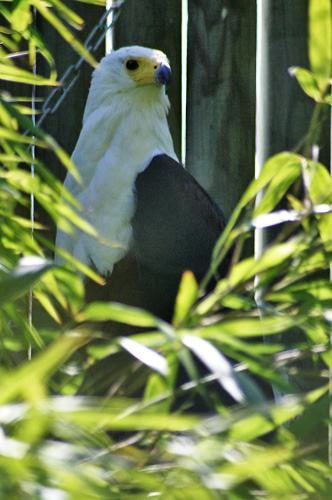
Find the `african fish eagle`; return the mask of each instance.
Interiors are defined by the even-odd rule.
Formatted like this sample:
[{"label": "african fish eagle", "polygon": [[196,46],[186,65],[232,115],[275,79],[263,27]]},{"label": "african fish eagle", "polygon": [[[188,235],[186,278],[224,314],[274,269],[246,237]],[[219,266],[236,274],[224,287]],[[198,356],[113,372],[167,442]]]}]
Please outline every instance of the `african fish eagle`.
[{"label": "african fish eagle", "polygon": [[179,283],[184,270],[192,270],[199,282],[208,269],[213,248],[226,223],[224,214],[207,193],[183,167],[177,159],[167,121],[167,116],[170,105],[166,91],[171,80],[171,69],[166,55],[160,51],[138,46],[132,46],[119,49],[104,57],[94,72],[83,119],[83,126],[72,159],[82,177],[83,184],[78,184],[69,172],[64,185],[81,203],[84,217],[98,230],[101,241],[79,230],[74,237],[58,229],[56,244],[84,263],[93,267],[108,280],[105,287],[89,283],[90,298],[112,300],[146,308],[166,320],[170,320]]}]

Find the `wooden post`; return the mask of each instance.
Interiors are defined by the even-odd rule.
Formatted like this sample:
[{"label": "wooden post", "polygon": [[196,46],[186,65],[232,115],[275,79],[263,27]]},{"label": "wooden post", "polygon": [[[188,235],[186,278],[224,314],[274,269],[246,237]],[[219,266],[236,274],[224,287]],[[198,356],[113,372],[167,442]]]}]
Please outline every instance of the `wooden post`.
[{"label": "wooden post", "polygon": [[175,150],[179,158],[181,154],[181,21],[182,17],[181,0],[140,0],[139,2],[135,0],[126,0],[122,7],[121,14],[115,26],[114,31],[113,41],[115,49],[125,46],[134,45],[140,45],[161,50],[166,53],[170,61],[172,70],[172,83],[169,90],[169,96],[171,104],[171,108],[169,116],[169,123],[174,143]]},{"label": "wooden post", "polygon": [[187,132],[186,164],[188,169],[207,190],[224,210],[227,215],[231,213],[245,189],[254,175],[255,153],[255,80],[256,38],[256,1],[252,0],[229,2],[225,0],[189,0],[188,25],[188,41]]}]

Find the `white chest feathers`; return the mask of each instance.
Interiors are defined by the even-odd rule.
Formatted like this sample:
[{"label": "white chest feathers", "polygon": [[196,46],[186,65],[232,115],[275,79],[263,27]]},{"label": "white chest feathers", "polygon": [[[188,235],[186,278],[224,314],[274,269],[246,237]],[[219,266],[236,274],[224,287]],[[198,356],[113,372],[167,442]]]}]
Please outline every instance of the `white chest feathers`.
[{"label": "white chest feathers", "polygon": [[64,186],[77,197],[83,208],[81,215],[94,226],[99,235],[99,240],[79,230],[73,236],[58,230],[56,244],[87,265],[94,265],[100,274],[105,275],[112,272],[114,264],[123,258],[130,246],[132,237],[131,221],[135,210],[135,200],[134,185],[137,175],[147,167],[154,156],[164,153],[177,160],[166,119],[168,100],[164,94],[162,102],[156,104],[150,99],[144,100],[143,88],[139,90],[141,94],[135,101],[131,98],[130,103],[125,101],[125,96],[114,104],[104,106],[93,111],[86,119],[72,158],[83,179],[83,184],[79,185],[69,173]]}]

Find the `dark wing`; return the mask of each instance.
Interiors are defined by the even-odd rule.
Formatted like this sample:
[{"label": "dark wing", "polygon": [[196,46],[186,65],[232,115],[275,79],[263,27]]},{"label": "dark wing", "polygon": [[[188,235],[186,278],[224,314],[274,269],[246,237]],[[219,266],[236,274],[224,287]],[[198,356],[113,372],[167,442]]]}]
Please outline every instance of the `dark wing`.
[{"label": "dark wing", "polygon": [[165,154],[154,157],[146,169],[138,175],[135,183],[136,197],[136,210],[133,220],[133,251],[137,261],[142,289],[146,299],[146,307],[162,317],[170,320],[176,294],[181,277],[185,270],[192,270],[198,281],[202,279],[210,264],[212,251],[226,224],[226,217],[209,195],[181,165]]},{"label": "dark wing", "polygon": [[[112,273],[107,279],[106,285],[102,287],[91,281],[86,283],[86,297],[88,301],[97,300],[122,302],[127,304],[145,308],[167,321],[171,321],[174,303],[182,274],[186,270],[192,270],[198,281],[202,279],[210,264],[212,251],[226,224],[226,217],[206,192],[181,165],[166,155],[161,155],[153,158],[149,166],[137,178],[135,183],[136,211],[132,222],[133,228],[133,241],[132,246],[126,257],[116,264]],[[89,394],[103,394],[116,381],[115,386],[118,386],[123,374],[123,364],[130,370],[137,370],[132,378],[126,377],[125,381],[130,380],[130,387],[119,387],[128,394],[136,394],[147,378],[143,367],[136,368],[132,357],[122,352],[106,358],[92,366],[80,389],[80,393]],[[102,325],[102,330],[113,335],[126,335],[137,332],[136,328],[112,322],[108,322]],[[221,273],[228,271],[226,263]]]}]

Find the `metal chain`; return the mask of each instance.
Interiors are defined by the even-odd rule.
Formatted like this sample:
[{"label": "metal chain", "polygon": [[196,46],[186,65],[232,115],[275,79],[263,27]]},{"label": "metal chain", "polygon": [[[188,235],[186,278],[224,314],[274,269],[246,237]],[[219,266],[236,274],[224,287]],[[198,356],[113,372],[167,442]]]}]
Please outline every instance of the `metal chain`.
[{"label": "metal chain", "polygon": [[[76,63],[69,66],[59,81],[60,85],[53,90],[46,100],[42,108],[42,113],[35,125],[40,126],[48,115],[53,113],[57,110],[72,88],[79,77],[81,64],[85,61],[84,57],[80,57]],[[113,26],[117,20],[121,12],[121,7],[125,0],[117,0],[116,5],[112,5],[101,17],[98,23],[94,27],[88,36],[84,44],[86,50],[91,53],[95,52],[103,41],[107,33]],[[108,17],[113,11],[113,18],[111,23],[107,24]]]}]

